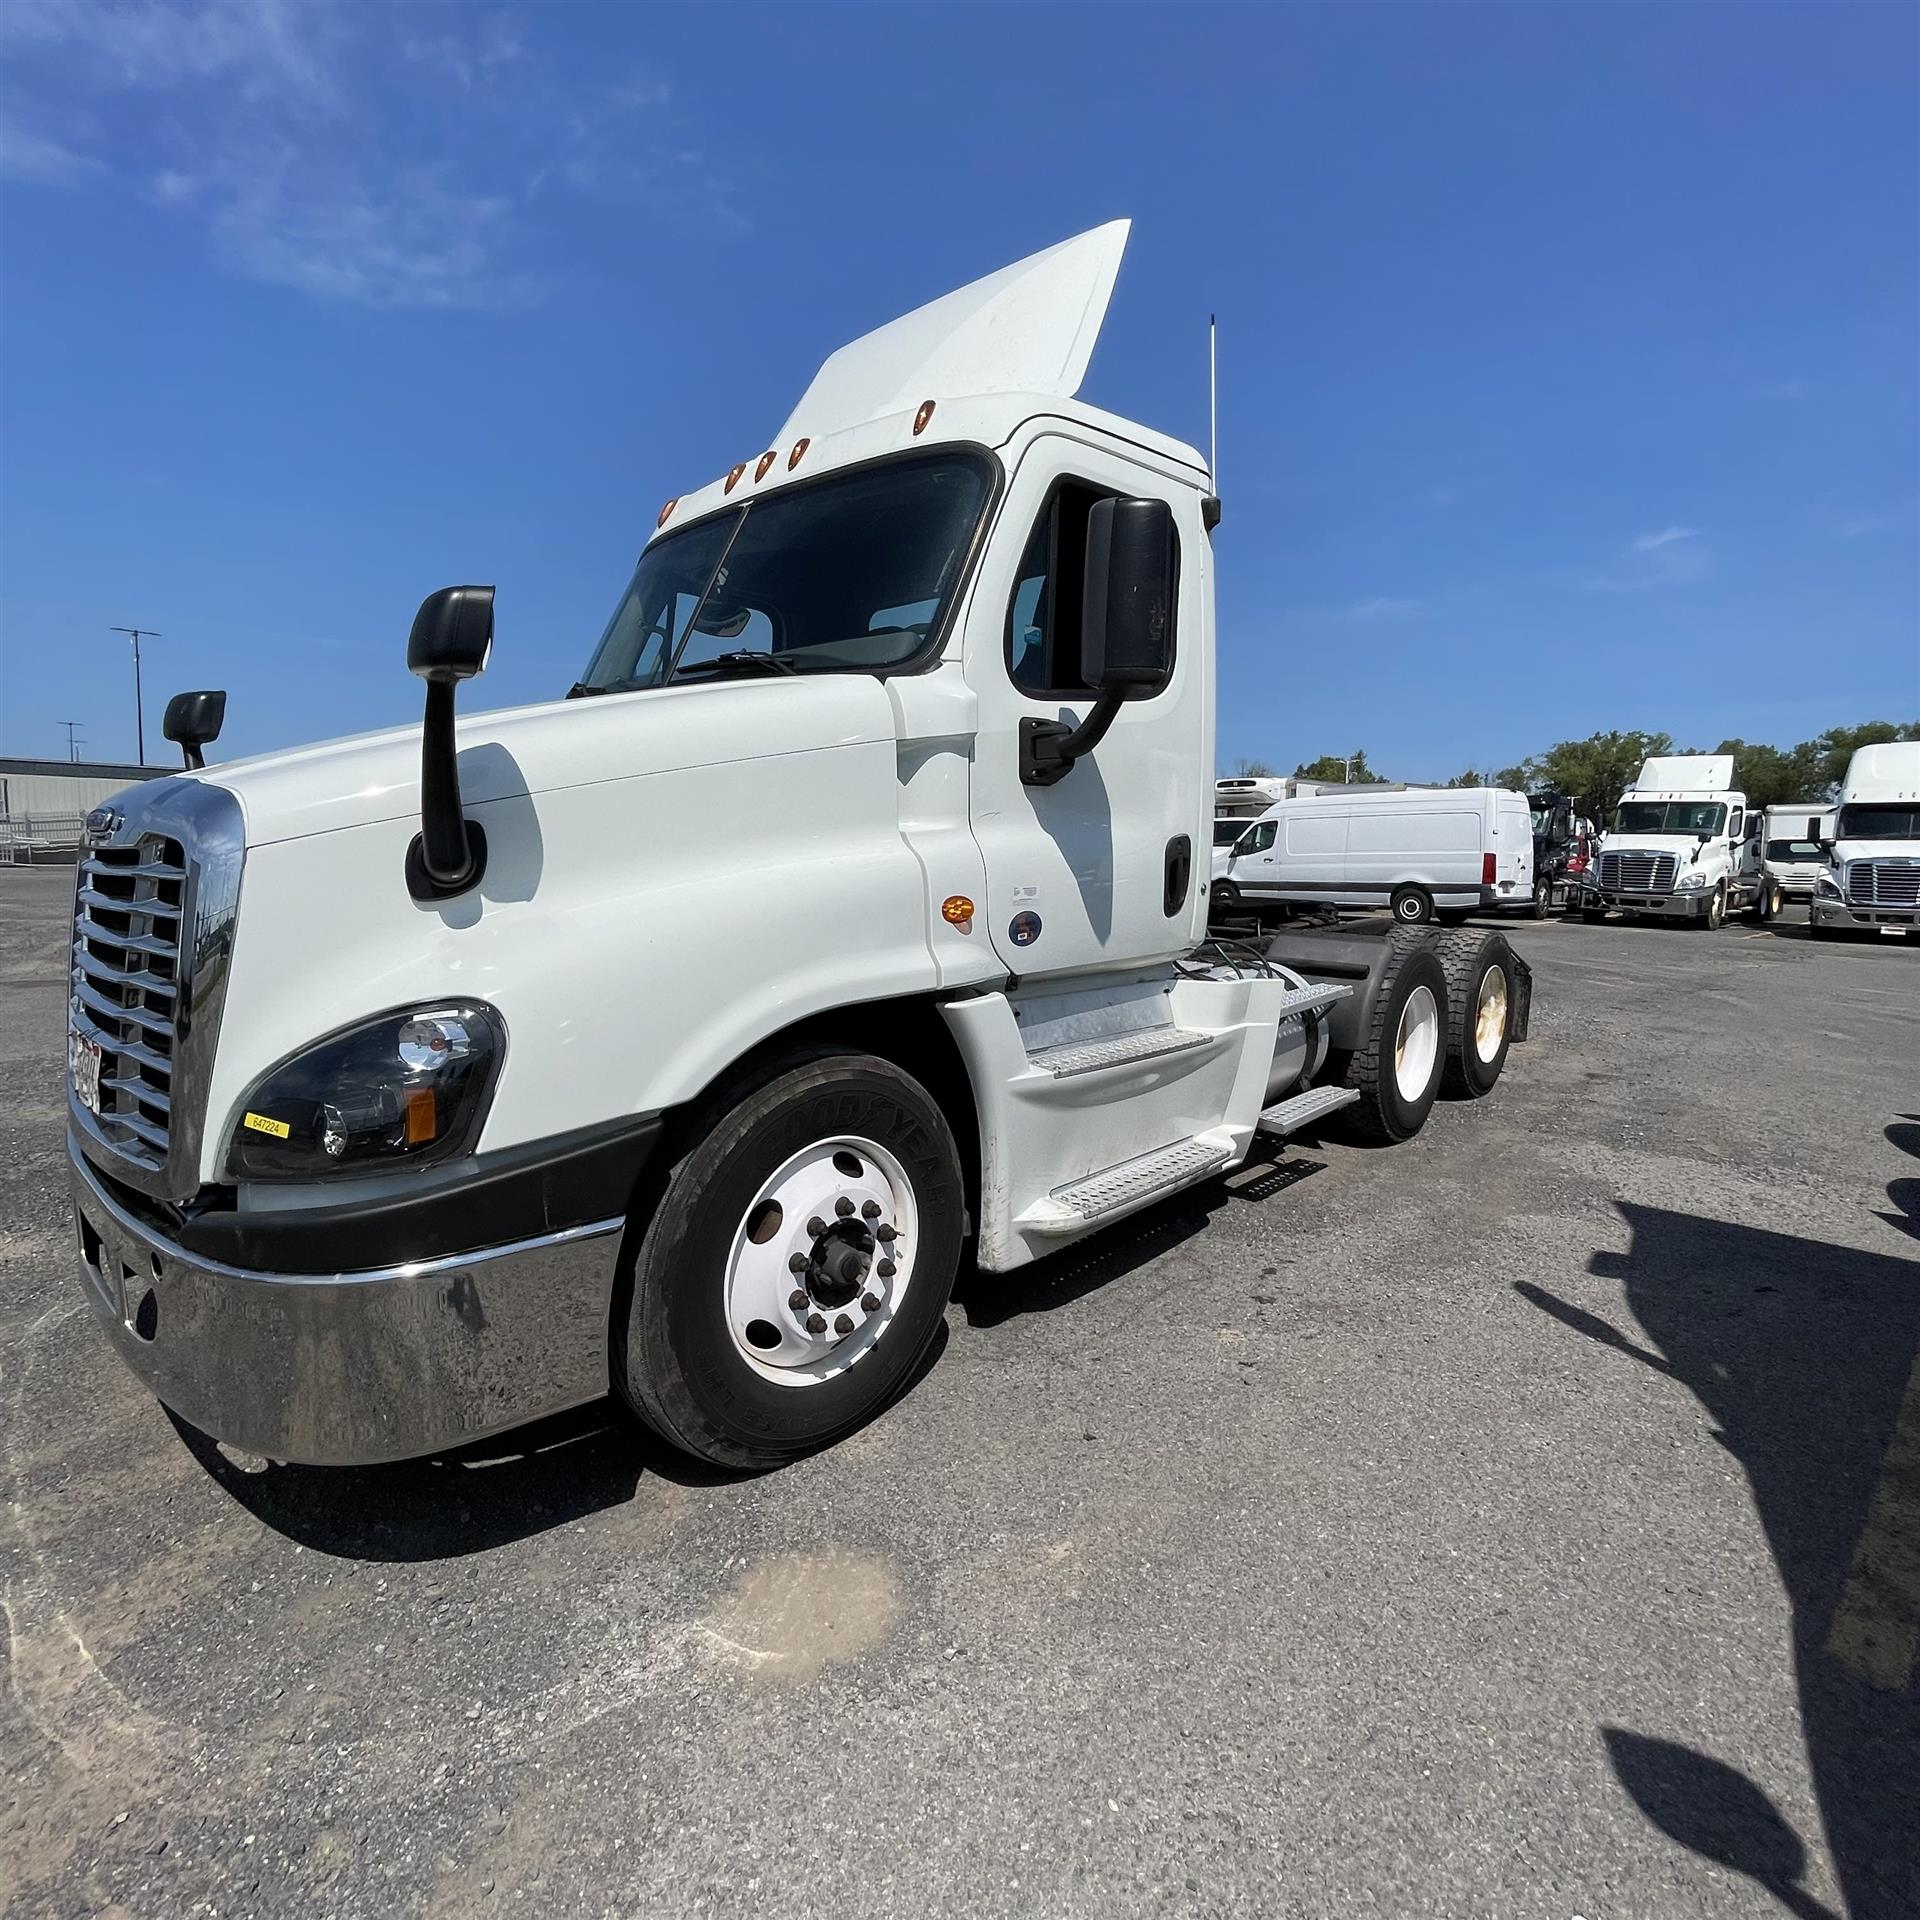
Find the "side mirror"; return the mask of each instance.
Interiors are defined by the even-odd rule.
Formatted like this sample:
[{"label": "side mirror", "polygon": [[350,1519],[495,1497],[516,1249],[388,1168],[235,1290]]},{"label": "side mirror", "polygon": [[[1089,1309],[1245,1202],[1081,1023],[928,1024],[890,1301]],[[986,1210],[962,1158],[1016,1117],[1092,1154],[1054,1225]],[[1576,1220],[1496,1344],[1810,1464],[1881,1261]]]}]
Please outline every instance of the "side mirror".
[{"label": "side mirror", "polygon": [[407,657],[409,670],[427,682],[422,748],[421,831],[408,848],[405,877],[412,897],[423,901],[453,896],[478,884],[486,866],[486,841],[481,825],[464,817],[459,789],[454,730],[454,690],[459,682],[483,672],[493,640],[494,590],[490,585],[441,588],[422,603],[411,628]]},{"label": "side mirror", "polygon": [[224,690],[201,690],[177,693],[168,702],[163,719],[163,737],[182,746],[184,766],[191,771],[204,768],[203,748],[216,740],[222,728],[227,695]]},{"label": "side mirror", "polygon": [[1082,599],[1081,662],[1084,679],[1099,697],[1079,725],[1028,717],[1020,722],[1020,777],[1024,784],[1046,786],[1063,779],[1075,760],[1096,748],[1126,700],[1152,697],[1166,686],[1173,670],[1179,545],[1172,510],[1165,501],[1151,498],[1120,498],[1098,501],[1089,511]]}]

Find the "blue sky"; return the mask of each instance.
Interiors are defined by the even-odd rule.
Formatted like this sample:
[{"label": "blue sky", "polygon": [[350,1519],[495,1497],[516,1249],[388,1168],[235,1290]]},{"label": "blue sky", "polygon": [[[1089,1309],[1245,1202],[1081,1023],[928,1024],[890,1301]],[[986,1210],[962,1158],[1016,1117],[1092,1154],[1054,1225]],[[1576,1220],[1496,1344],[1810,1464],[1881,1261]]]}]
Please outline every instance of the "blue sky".
[{"label": "blue sky", "polygon": [[132,756],[130,665],[112,624],[148,624],[149,756],[168,690],[228,686],[227,754],[415,717],[404,635],[421,595],[448,580],[497,581],[500,638],[467,709],[558,693],[583,663],[663,498],[758,450],[834,345],[953,285],[1119,213],[1136,227],[1085,397],[1205,444],[1205,316],[1221,315],[1220,754],[1283,762],[1362,745],[1383,771],[1432,778],[1611,725],[1782,741],[1920,706],[1920,10],[1908,5],[707,6],[457,5],[440,0],[6,0],[0,46],[0,753],[60,755],[73,716],[93,757]]}]

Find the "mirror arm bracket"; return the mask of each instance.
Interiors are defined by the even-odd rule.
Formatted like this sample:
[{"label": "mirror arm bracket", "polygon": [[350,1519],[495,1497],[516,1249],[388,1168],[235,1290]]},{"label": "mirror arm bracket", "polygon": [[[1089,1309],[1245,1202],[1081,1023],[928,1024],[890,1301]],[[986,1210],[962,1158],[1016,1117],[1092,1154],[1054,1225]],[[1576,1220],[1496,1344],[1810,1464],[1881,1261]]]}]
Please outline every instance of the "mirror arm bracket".
[{"label": "mirror arm bracket", "polygon": [[404,868],[411,897],[422,901],[454,897],[477,884],[486,866],[486,841],[479,823],[463,816],[457,766],[454,724],[454,684],[450,681],[428,681],[422,739],[422,831],[410,843]]},{"label": "mirror arm bracket", "polygon": [[1021,784],[1032,786],[1051,786],[1064,777],[1076,760],[1093,750],[1105,736],[1125,699],[1125,692],[1118,687],[1102,691],[1084,720],[1075,725],[1052,719],[1022,718],[1019,730]]}]

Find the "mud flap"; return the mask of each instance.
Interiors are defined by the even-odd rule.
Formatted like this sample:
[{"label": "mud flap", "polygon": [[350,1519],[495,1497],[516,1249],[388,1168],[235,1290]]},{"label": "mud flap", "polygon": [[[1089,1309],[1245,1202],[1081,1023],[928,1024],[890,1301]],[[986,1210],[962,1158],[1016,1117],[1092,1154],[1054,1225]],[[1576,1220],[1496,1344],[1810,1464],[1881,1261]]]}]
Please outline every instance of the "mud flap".
[{"label": "mud flap", "polygon": [[1514,1043],[1524,1042],[1528,1039],[1533,983],[1532,969],[1516,952],[1510,955],[1514,993],[1510,1019],[1510,1037]]}]

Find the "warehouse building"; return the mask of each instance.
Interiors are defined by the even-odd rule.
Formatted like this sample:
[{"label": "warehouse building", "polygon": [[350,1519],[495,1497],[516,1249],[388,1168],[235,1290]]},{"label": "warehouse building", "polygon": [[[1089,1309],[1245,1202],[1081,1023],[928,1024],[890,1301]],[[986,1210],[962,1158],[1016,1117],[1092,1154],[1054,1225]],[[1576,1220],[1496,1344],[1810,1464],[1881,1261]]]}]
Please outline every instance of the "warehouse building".
[{"label": "warehouse building", "polygon": [[0,758],[0,863],[69,862],[76,859],[85,813],[133,783],[164,776],[171,768],[106,763]]}]

